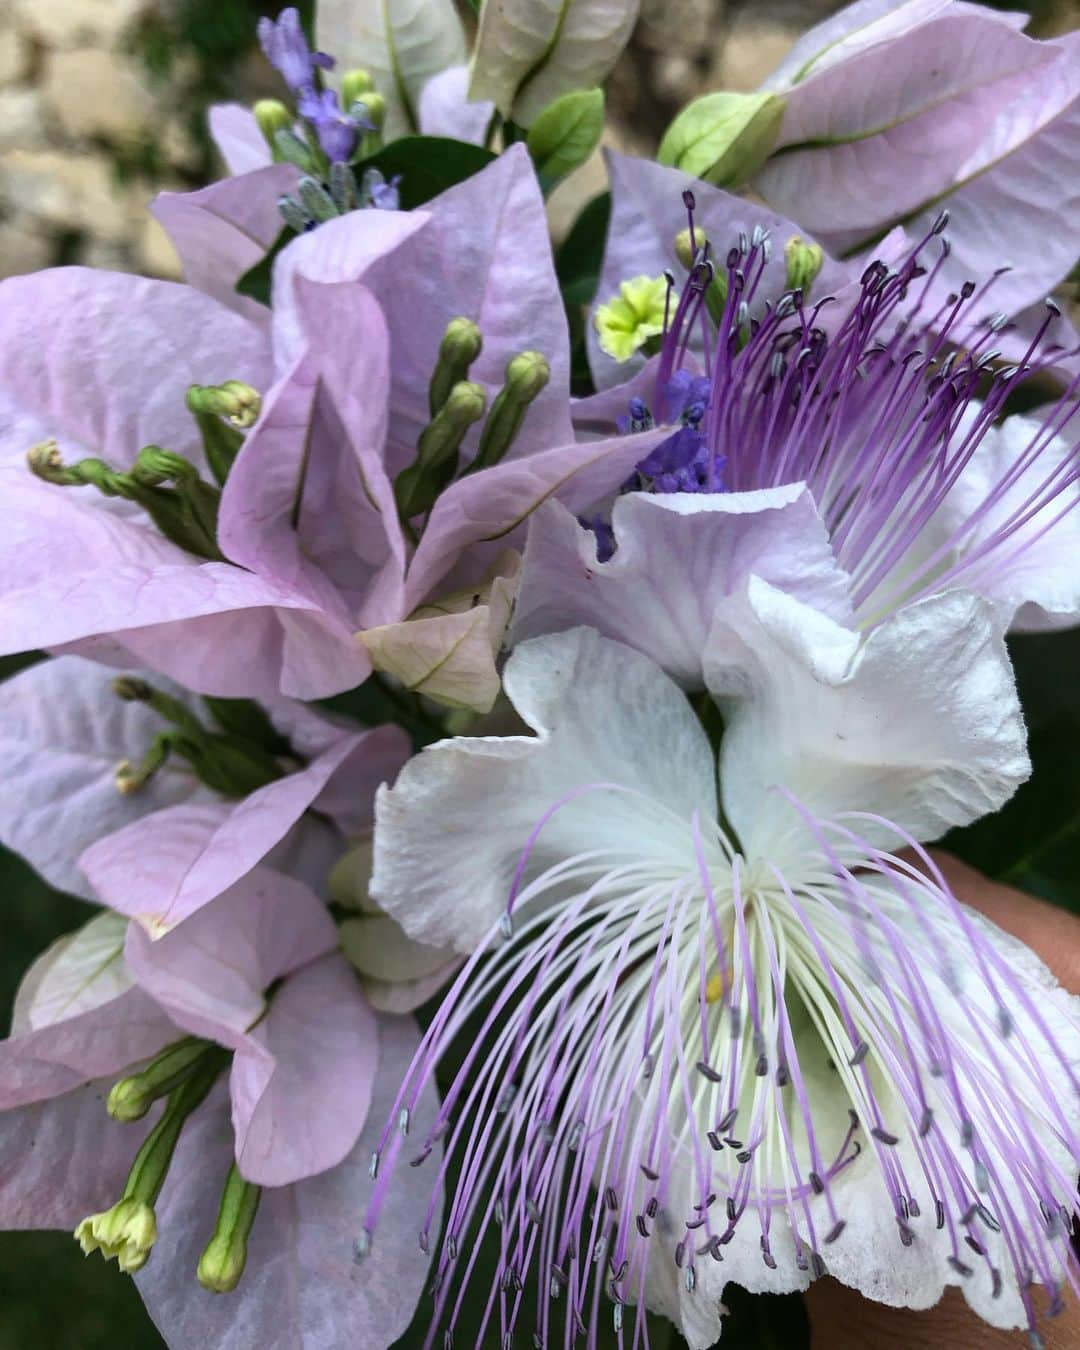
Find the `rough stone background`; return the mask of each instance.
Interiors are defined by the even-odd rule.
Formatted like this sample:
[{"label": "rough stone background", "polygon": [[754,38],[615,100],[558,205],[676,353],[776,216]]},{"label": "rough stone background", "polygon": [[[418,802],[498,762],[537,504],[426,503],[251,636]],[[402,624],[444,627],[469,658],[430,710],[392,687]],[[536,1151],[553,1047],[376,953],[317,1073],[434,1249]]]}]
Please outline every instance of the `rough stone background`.
[{"label": "rough stone background", "polygon": [[[0,277],[69,261],[173,277],[177,261],[164,234],[145,210],[158,188],[197,186],[215,170],[200,117],[207,103],[225,95],[249,100],[277,88],[254,44],[255,17],[281,6],[252,0],[0,0]],[[612,77],[609,94],[613,139],[624,148],[648,152],[675,111],[690,98],[709,88],[752,89],[777,64],[798,32],[840,6],[833,0],[645,0],[633,42]],[[602,166],[596,160],[557,193],[551,207],[557,233],[569,223],[582,201],[602,187]],[[1066,30],[1080,22],[1080,0],[1035,0],[1035,31],[1046,34]]]}]

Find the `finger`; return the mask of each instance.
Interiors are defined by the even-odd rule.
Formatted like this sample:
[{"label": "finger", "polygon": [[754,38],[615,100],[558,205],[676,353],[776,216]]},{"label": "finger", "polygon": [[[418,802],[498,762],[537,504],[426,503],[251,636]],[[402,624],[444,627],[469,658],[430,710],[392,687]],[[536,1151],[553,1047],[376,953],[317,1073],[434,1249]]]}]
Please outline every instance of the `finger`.
[{"label": "finger", "polygon": [[[1026,1331],[994,1330],[971,1312],[958,1289],[950,1288],[937,1306],[922,1312],[890,1308],[872,1301],[829,1278],[814,1283],[806,1296],[812,1331],[811,1350],[1020,1350],[1030,1344]],[[1004,884],[993,882],[953,856],[934,850],[932,857],[956,897],[1032,948],[1068,990],[1080,993],[1080,919]],[[1058,1317],[1040,1324],[1046,1350],[1077,1350],[1080,1345],[1080,1306],[1066,1290],[1066,1308]],[[1036,1308],[1045,1295],[1036,1290]]]},{"label": "finger", "polygon": [[948,854],[934,850],[932,856],[957,897],[1027,945],[1039,955],[1063,986],[1073,993],[1080,993],[1080,919],[1064,910],[1023,893],[1010,886],[989,880],[973,868]]},{"label": "finger", "polygon": [[[959,1289],[950,1288],[936,1307],[923,1311],[890,1308],[873,1302],[828,1277],[813,1284],[805,1296],[811,1324],[811,1350],[1028,1350],[1030,1343],[1027,1331],[1004,1331],[992,1328],[970,1311]],[[1064,1310],[1057,1318],[1039,1323],[1045,1350],[1076,1350],[1080,1343],[1080,1307],[1070,1297]],[[1035,1291],[1037,1309],[1042,1291]]]}]

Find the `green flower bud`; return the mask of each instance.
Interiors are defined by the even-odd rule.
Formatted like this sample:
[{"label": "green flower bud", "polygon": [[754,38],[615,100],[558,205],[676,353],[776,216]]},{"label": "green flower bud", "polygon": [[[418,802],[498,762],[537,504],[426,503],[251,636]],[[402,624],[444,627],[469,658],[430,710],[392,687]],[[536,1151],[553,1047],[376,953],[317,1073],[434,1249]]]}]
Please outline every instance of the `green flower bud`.
[{"label": "green flower bud", "polygon": [[200,1284],[210,1292],[227,1293],[235,1289],[244,1271],[247,1257],[247,1241],[255,1219],[261,1195],[261,1188],[244,1180],[233,1163],[226,1180],[214,1233],[198,1262],[197,1275]]},{"label": "green flower bud", "polygon": [[177,734],[172,732],[163,732],[154,737],[146,753],[137,765],[128,760],[122,760],[117,766],[114,772],[114,783],[118,791],[125,796],[131,796],[142,790],[167,761],[173,749],[177,747]]},{"label": "green flower bud", "polygon": [[460,446],[469,428],[483,416],[486,406],[486,392],[482,386],[465,380],[454,385],[443,405],[426,427],[419,438],[417,459],[397,476],[394,486],[400,517],[406,522],[430,510],[438,496],[453,478],[457,468]]},{"label": "green flower bud", "polygon": [[108,1210],[89,1216],[78,1225],[74,1234],[85,1255],[100,1249],[106,1260],[116,1259],[121,1270],[132,1275],[144,1266],[157,1237],[155,1212],[150,1205],[133,1197],[122,1199]]},{"label": "green flower bud", "polygon": [[143,486],[156,487],[174,482],[188,484],[198,479],[198,472],[194,465],[183,456],[156,446],[148,446],[139,451],[131,475],[135,482]]},{"label": "green flower bud", "polygon": [[160,1054],[141,1073],[119,1080],[111,1089],[106,1105],[107,1111],[115,1120],[130,1122],[143,1118],[153,1102],[170,1093],[193,1073],[210,1049],[209,1043],[199,1038],[186,1037],[170,1046]]},{"label": "green flower bud", "polygon": [[360,68],[354,68],[344,72],[341,79],[340,94],[342,107],[349,108],[363,96],[374,91],[375,85],[373,78],[367,70]]},{"label": "green flower bud", "polygon": [[618,362],[625,362],[640,349],[647,348],[651,340],[663,334],[668,302],[668,283],[665,277],[640,276],[621,283],[619,295],[595,309],[594,322],[601,348]]},{"label": "green flower bud", "polygon": [[658,152],[658,161],[720,186],[737,187],[750,179],[768,158],[778,135],[785,105],[782,97],[771,93],[735,93],[719,92],[705,95],[693,101],[677,115],[665,134]]},{"label": "green flower bud", "polygon": [[331,164],[329,177],[330,195],[339,214],[346,214],[357,206],[360,195],[355,175],[351,167],[343,162],[338,161]]},{"label": "green flower bud", "polygon": [[122,1271],[133,1274],[145,1265],[157,1237],[154,1205],[165,1181],[184,1122],[206,1097],[228,1059],[228,1055],[216,1047],[210,1047],[196,1071],[171,1093],[163,1113],[138,1150],[120,1200],[108,1210],[91,1215],[79,1223],[74,1233],[86,1255],[100,1249],[105,1259],[116,1259]]},{"label": "green flower bud", "polygon": [[154,694],[153,687],[147,682],[137,677],[129,675],[122,675],[114,678],[112,688],[115,695],[125,701],[140,702],[147,702],[151,700]]},{"label": "green flower bud", "polygon": [[385,122],[387,106],[384,96],[373,90],[364,94],[351,101],[343,101],[344,106],[349,108],[350,115],[358,118],[366,118],[373,126],[377,132],[381,132]]},{"label": "green flower bud", "polygon": [[312,222],[300,204],[294,198],[284,195],[278,199],[278,207],[279,213],[287,226],[298,234],[304,233]]},{"label": "green flower bud", "polygon": [[63,461],[57,443],[52,439],[33,446],[27,454],[27,462],[32,472],[38,477],[54,485],[65,486],[94,486],[106,496],[130,496],[131,482],[129,475],[115,472],[104,460],[94,457],[88,457],[69,465]]},{"label": "green flower bud", "polygon": [[550,364],[540,352],[526,351],[511,358],[506,368],[504,386],[495,399],[481,435],[477,455],[470,468],[470,472],[488,467],[499,462],[509,449],[520,428],[529,407],[550,381]]},{"label": "green flower bud", "polygon": [[310,146],[290,128],[276,130],[273,139],[274,158],[279,161],[293,164],[309,175],[317,170],[317,160]]},{"label": "green flower bud", "polygon": [[319,223],[323,223],[337,217],[338,211],[333,199],[327,190],[313,177],[303,177],[298,184],[297,191],[301,204],[311,219]]},{"label": "green flower bud", "polygon": [[527,135],[526,144],[542,183],[549,187],[585,162],[599,144],[604,126],[604,97],[602,89],[597,88],[566,93],[547,106],[533,123]]},{"label": "green flower bud", "polygon": [[[702,229],[696,226],[693,235],[688,227],[684,229],[675,237],[674,246],[678,260],[688,271],[692,271],[709,243],[708,237]],[[712,279],[705,293],[705,300],[708,311],[714,322],[720,323],[724,310],[728,287],[727,275],[724,270],[715,269]]]},{"label": "green flower bud", "polygon": [[240,430],[246,430],[253,426],[261,411],[261,394],[249,385],[237,380],[229,380],[218,386],[190,385],[186,399],[187,407],[195,415],[202,414],[225,418],[230,424]]},{"label": "green flower bud", "polygon": [[786,285],[790,290],[801,290],[805,299],[809,295],[811,287],[821,270],[824,262],[824,251],[820,245],[808,242],[799,236],[792,236],[785,245]]},{"label": "green flower bud", "polygon": [[436,366],[429,385],[429,410],[433,418],[446,403],[452,388],[460,382],[466,380],[471,366],[481,353],[483,342],[480,329],[471,319],[460,316],[451,320],[446,329],[440,347]]},{"label": "green flower bud", "polygon": [[259,128],[273,152],[275,148],[275,139],[278,131],[291,130],[294,120],[293,113],[278,99],[264,99],[256,102],[252,110]]}]

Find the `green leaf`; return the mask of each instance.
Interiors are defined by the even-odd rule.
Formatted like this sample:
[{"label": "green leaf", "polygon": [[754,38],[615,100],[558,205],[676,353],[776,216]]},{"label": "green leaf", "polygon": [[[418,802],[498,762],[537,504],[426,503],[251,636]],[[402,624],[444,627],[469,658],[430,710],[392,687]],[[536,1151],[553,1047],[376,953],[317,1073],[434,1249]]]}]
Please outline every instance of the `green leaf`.
[{"label": "green leaf", "polygon": [[271,302],[272,280],[273,267],[277,257],[290,242],[297,237],[293,230],[285,225],[267,253],[260,261],[240,277],[235,286],[236,293],[268,306]]},{"label": "green leaf", "polygon": [[746,94],[718,92],[705,95],[693,101],[677,115],[665,134],[658,151],[658,161],[722,187],[737,187],[751,178],[768,158],[779,131],[785,105],[782,97],[769,93]]},{"label": "green leaf", "polygon": [[411,136],[394,141],[355,167],[358,180],[367,168],[377,168],[388,181],[399,174],[401,178],[399,189],[401,208],[409,210],[425,204],[440,193],[478,173],[495,159],[493,152],[479,146],[445,137]]},{"label": "green leaf", "polygon": [[534,122],[528,133],[527,146],[545,191],[549,191],[560,179],[584,163],[599,144],[604,126],[604,95],[600,88],[569,93],[549,104]]},{"label": "green leaf", "polygon": [[1062,673],[1074,669],[1080,650],[1080,632],[1023,636],[1011,638],[1009,644],[1028,728],[1032,776],[1000,811],[946,836],[942,846],[993,877],[1019,885],[1075,910],[1080,910],[1080,786],[1075,769],[1080,759],[1080,689]]},{"label": "green leaf", "polygon": [[566,305],[588,305],[595,296],[601,270],[611,212],[611,194],[606,192],[588,201],[556,254],[556,272]]}]

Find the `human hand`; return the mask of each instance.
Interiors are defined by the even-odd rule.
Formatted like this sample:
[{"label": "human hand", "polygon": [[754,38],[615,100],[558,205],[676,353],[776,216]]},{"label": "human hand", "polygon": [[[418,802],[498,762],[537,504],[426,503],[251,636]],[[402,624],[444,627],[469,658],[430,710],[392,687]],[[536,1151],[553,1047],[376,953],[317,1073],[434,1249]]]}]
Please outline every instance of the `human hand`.
[{"label": "human hand", "polygon": [[[812,1285],[806,1296],[811,1323],[811,1350],[1013,1350],[1030,1345],[1026,1331],[999,1331],[988,1326],[970,1311],[959,1289],[950,1288],[938,1306],[922,1312],[891,1308],[864,1298],[855,1291],[827,1278]],[[957,897],[1033,948],[1063,985],[1073,993],[1080,993],[1080,918],[991,880],[950,856],[938,853],[934,857]],[[1080,1345],[1080,1304],[1066,1291],[1064,1312],[1052,1320],[1039,1323],[1045,1350],[1076,1350]]]}]

